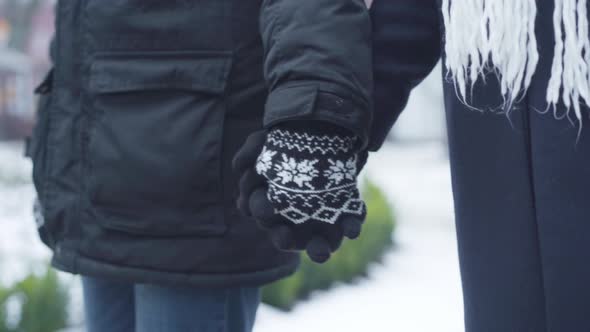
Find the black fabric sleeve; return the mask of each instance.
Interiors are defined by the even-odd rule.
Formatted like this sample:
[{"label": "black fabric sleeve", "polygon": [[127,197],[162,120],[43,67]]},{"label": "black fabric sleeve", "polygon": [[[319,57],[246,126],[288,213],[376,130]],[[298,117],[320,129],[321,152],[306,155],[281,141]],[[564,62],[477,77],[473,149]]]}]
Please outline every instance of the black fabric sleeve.
[{"label": "black fabric sleeve", "polygon": [[372,114],[372,83],[371,25],[368,10],[363,0],[263,0],[260,16],[260,28],[265,50],[265,75],[270,92],[266,106],[264,123],[267,127],[289,120],[317,120],[326,121],[345,128],[359,136],[364,146],[368,143]]},{"label": "black fabric sleeve", "polygon": [[416,86],[431,72],[441,56],[441,21],[439,16],[440,10],[437,0],[374,0],[371,9],[371,14],[373,29],[373,54],[375,87],[374,91],[375,105],[374,117],[369,145],[370,151],[375,151],[380,148],[393,125],[406,105],[411,91]]}]

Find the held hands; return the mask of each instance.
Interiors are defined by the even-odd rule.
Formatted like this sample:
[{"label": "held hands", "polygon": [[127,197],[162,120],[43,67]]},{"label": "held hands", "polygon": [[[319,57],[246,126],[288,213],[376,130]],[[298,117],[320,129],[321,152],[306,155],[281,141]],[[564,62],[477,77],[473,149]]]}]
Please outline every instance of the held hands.
[{"label": "held hands", "polygon": [[365,204],[360,198],[357,186],[357,175],[366,160],[366,154],[359,155],[355,149],[356,138],[344,130],[327,124],[307,123],[300,123],[274,127],[268,131],[260,131],[253,134],[248,138],[234,160],[234,169],[241,174],[239,190],[238,208],[246,215],[254,217],[262,228],[268,231],[275,246],[282,250],[306,250],[310,258],[315,262],[322,263],[328,260],[333,252],[338,249],[344,237],[354,239],[359,236],[366,214]]}]

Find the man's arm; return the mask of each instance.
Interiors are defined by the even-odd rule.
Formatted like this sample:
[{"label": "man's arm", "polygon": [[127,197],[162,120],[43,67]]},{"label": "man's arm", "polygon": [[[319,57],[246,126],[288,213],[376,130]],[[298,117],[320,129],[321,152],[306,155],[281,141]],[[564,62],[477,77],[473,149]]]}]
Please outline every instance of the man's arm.
[{"label": "man's arm", "polygon": [[260,18],[260,25],[265,54],[265,75],[269,89],[264,118],[265,130],[252,134],[234,158],[234,169],[241,174],[238,205],[243,214],[253,216],[268,233],[277,248],[285,250],[306,250],[312,261],[325,262],[340,245],[343,237],[354,238],[359,236],[366,213],[365,205],[360,196],[356,181],[362,161],[358,151],[367,145],[370,132],[372,109],[372,81],[371,28],[369,14],[363,0],[263,0]]},{"label": "man's arm", "polygon": [[434,0],[374,0],[371,9],[371,15],[373,26],[374,77],[375,83],[374,97],[375,101],[375,109],[369,149],[374,151],[380,148],[393,125],[406,105],[411,91],[416,86],[430,73],[440,58],[441,52],[441,37],[438,1]]},{"label": "man's arm", "polygon": [[363,0],[263,0],[260,19],[260,27],[265,50],[265,74],[270,91],[264,120],[266,128],[289,120],[322,120],[347,129],[360,138],[364,146],[367,144],[372,114],[372,83],[371,24],[367,8]]}]

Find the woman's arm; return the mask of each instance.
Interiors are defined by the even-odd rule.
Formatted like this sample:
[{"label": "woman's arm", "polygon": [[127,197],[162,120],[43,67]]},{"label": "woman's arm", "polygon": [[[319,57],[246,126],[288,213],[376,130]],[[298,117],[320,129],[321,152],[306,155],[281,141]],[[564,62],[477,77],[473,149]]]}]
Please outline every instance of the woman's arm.
[{"label": "woman's arm", "polygon": [[371,9],[371,14],[373,26],[373,54],[375,87],[374,91],[375,109],[369,149],[373,151],[378,150],[383,143],[391,128],[406,105],[411,91],[416,86],[430,73],[440,58],[441,52],[440,9],[436,0],[374,0]]}]

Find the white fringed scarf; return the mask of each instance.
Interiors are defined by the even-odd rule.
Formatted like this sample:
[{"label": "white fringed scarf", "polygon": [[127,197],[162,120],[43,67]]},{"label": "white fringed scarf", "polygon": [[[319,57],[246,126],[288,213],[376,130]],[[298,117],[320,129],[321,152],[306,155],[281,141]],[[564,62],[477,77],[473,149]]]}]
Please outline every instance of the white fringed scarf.
[{"label": "white fringed scarf", "polygon": [[[450,77],[455,83],[459,97],[466,105],[470,87],[479,79],[485,80],[485,75],[491,71],[496,73],[499,80],[504,100],[503,110],[509,111],[514,103],[523,96],[530,85],[537,67],[539,56],[535,31],[535,21],[537,14],[537,6],[535,0],[443,0],[443,15],[446,32],[446,64]],[[590,105],[590,47],[587,6],[587,0],[555,0],[555,10],[553,18],[555,39],[555,53],[546,97],[547,111],[552,110],[556,118],[569,118],[572,108],[581,129],[582,119],[581,102]],[[566,112],[560,115],[557,105],[562,100]]]}]

